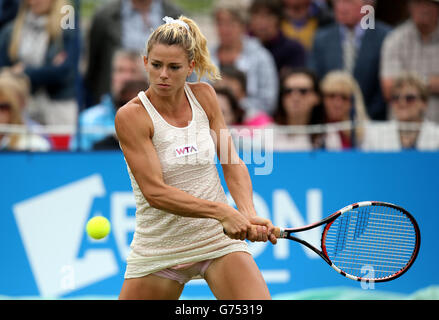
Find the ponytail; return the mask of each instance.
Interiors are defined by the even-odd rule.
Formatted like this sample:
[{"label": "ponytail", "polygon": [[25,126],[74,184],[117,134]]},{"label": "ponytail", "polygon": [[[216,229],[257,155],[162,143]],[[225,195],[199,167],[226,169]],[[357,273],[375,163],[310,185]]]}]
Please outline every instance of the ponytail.
[{"label": "ponytail", "polygon": [[210,54],[207,45],[207,41],[205,37],[202,33],[198,26],[193,20],[183,16],[178,19],[183,21],[188,24],[195,43],[193,60],[195,61],[195,70],[198,76],[198,79],[202,78],[205,74],[210,80],[217,80],[221,79],[220,73],[218,69],[211,61]]}]

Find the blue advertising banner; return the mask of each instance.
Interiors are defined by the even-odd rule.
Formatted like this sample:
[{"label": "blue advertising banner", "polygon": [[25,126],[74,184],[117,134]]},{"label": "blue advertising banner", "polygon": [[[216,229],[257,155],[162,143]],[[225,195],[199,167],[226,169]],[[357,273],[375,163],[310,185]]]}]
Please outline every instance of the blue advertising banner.
[{"label": "blue advertising banner", "polygon": [[[125,262],[135,225],[135,204],[122,152],[99,152],[95,153],[4,153],[0,155],[0,165],[3,169],[0,187],[0,258],[0,297],[80,298],[86,296],[106,296],[114,298],[119,294],[125,270]],[[439,254],[435,243],[436,227],[439,223],[439,213],[436,204],[439,194],[439,153],[406,152],[402,153],[368,153],[352,152],[334,153],[316,152],[312,153],[274,153],[271,160],[262,158],[246,160],[253,183],[255,205],[259,215],[269,218],[278,226],[296,227],[315,222],[351,203],[368,200],[386,201],[401,205],[414,215],[419,224],[421,232],[421,249],[417,260],[408,272],[393,282],[370,284],[356,282],[340,276],[313,252],[294,242],[281,240],[274,246],[269,243],[249,243],[252,253],[266,280],[273,298],[287,294],[315,289],[345,287],[362,290],[365,296],[379,290],[399,294],[408,294],[433,285],[439,285],[439,276],[436,269],[439,262]],[[112,222],[111,234],[103,240],[92,240],[85,232],[86,221],[96,215],[103,215]],[[183,299],[214,298],[204,280],[193,280],[183,290]],[[303,234],[304,239],[318,245],[322,231],[318,229]]]}]

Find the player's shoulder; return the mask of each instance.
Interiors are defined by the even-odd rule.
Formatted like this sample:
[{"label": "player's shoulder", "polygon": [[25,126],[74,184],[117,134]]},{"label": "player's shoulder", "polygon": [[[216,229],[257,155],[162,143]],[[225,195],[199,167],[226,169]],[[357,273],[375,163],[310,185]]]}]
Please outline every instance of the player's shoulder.
[{"label": "player's shoulder", "polygon": [[216,92],[214,88],[209,83],[203,82],[196,82],[194,83],[188,83],[195,97],[199,103],[203,108],[208,116],[211,115],[217,105],[216,100]]},{"label": "player's shoulder", "polygon": [[139,115],[142,111],[143,107],[139,98],[137,97],[131,100],[117,110],[116,115],[116,119],[121,120],[127,120],[127,118],[134,118]]},{"label": "player's shoulder", "polygon": [[204,98],[213,98],[215,95],[215,90],[212,86],[212,85],[206,82],[195,82],[191,83],[188,83],[192,91],[197,98],[199,97]]},{"label": "player's shoulder", "polygon": [[115,124],[116,130],[123,128],[130,129],[139,128],[145,128],[152,129],[152,122],[148,114],[139,98],[135,97],[117,110],[115,118]]}]

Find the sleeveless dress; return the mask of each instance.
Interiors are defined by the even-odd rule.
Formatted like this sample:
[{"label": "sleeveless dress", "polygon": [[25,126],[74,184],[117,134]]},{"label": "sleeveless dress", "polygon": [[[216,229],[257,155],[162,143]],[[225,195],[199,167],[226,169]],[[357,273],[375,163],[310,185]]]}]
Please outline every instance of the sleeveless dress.
[{"label": "sleeveless dress", "polygon": [[[173,266],[197,262],[220,257],[232,252],[243,251],[249,253],[248,244],[244,241],[231,239],[223,233],[223,227],[218,220],[210,218],[200,218],[184,217],[151,207],[143,195],[127,163],[127,167],[136,203],[136,224],[134,236],[130,246],[131,250],[127,258],[127,264],[125,278],[132,278],[141,277]],[[216,165],[216,154],[214,142],[210,134],[209,120],[204,110],[195,97],[187,82],[183,88],[192,110],[192,119],[188,125],[182,128],[173,126],[166,122],[151,103],[143,91],[137,94],[152,120],[154,128],[154,133],[152,141],[159,158],[165,183],[188,193],[195,197],[216,202],[227,203],[227,199],[220,180]]]}]

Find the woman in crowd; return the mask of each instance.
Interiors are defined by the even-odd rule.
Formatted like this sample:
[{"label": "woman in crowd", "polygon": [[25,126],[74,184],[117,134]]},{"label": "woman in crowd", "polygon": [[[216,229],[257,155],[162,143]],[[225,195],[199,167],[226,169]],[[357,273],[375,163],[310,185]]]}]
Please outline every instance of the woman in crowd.
[{"label": "woman in crowd", "polygon": [[76,83],[77,67],[79,52],[79,47],[77,41],[77,33],[76,29],[62,28],[63,12],[62,8],[69,3],[64,0],[43,0],[39,1],[23,0],[20,5],[19,11],[15,20],[4,28],[0,35],[0,67],[9,67],[13,73],[28,75],[31,83],[31,97],[28,107],[29,116],[34,120],[45,125],[75,125],[77,117]]},{"label": "woman in crowd", "polygon": [[281,80],[281,90],[278,107],[275,113],[274,118],[276,124],[275,129],[273,150],[311,150],[320,146],[321,142],[320,134],[311,134],[307,132],[292,132],[293,127],[289,128],[283,126],[296,126],[295,130],[306,129],[304,126],[322,123],[324,120],[324,111],[322,106],[318,80],[312,72],[306,69],[295,69],[284,74]]},{"label": "woman in crowd", "polygon": [[[44,138],[32,132],[30,127],[27,128],[30,132],[27,132],[22,107],[22,98],[17,90],[17,84],[21,83],[8,73],[1,73],[0,76],[0,150],[15,151],[48,151],[51,147],[50,143]],[[8,132],[7,129],[22,129],[24,128],[26,132]],[[11,125],[16,125],[12,127]]]},{"label": "woman in crowd", "polygon": [[394,116],[394,120],[383,122],[370,122],[366,128],[364,141],[362,146],[363,150],[374,151],[399,151],[405,149],[430,150],[439,150],[439,129],[438,125],[425,119],[425,113],[428,105],[429,93],[425,84],[416,76],[410,73],[401,75],[395,79],[390,92],[390,105]]},{"label": "woman in crowd", "polygon": [[322,92],[327,126],[323,143],[323,147],[328,150],[341,150],[354,148],[360,145],[362,140],[365,122],[368,118],[361,90],[356,80],[348,72],[342,71],[331,71],[322,80],[320,86]]}]

